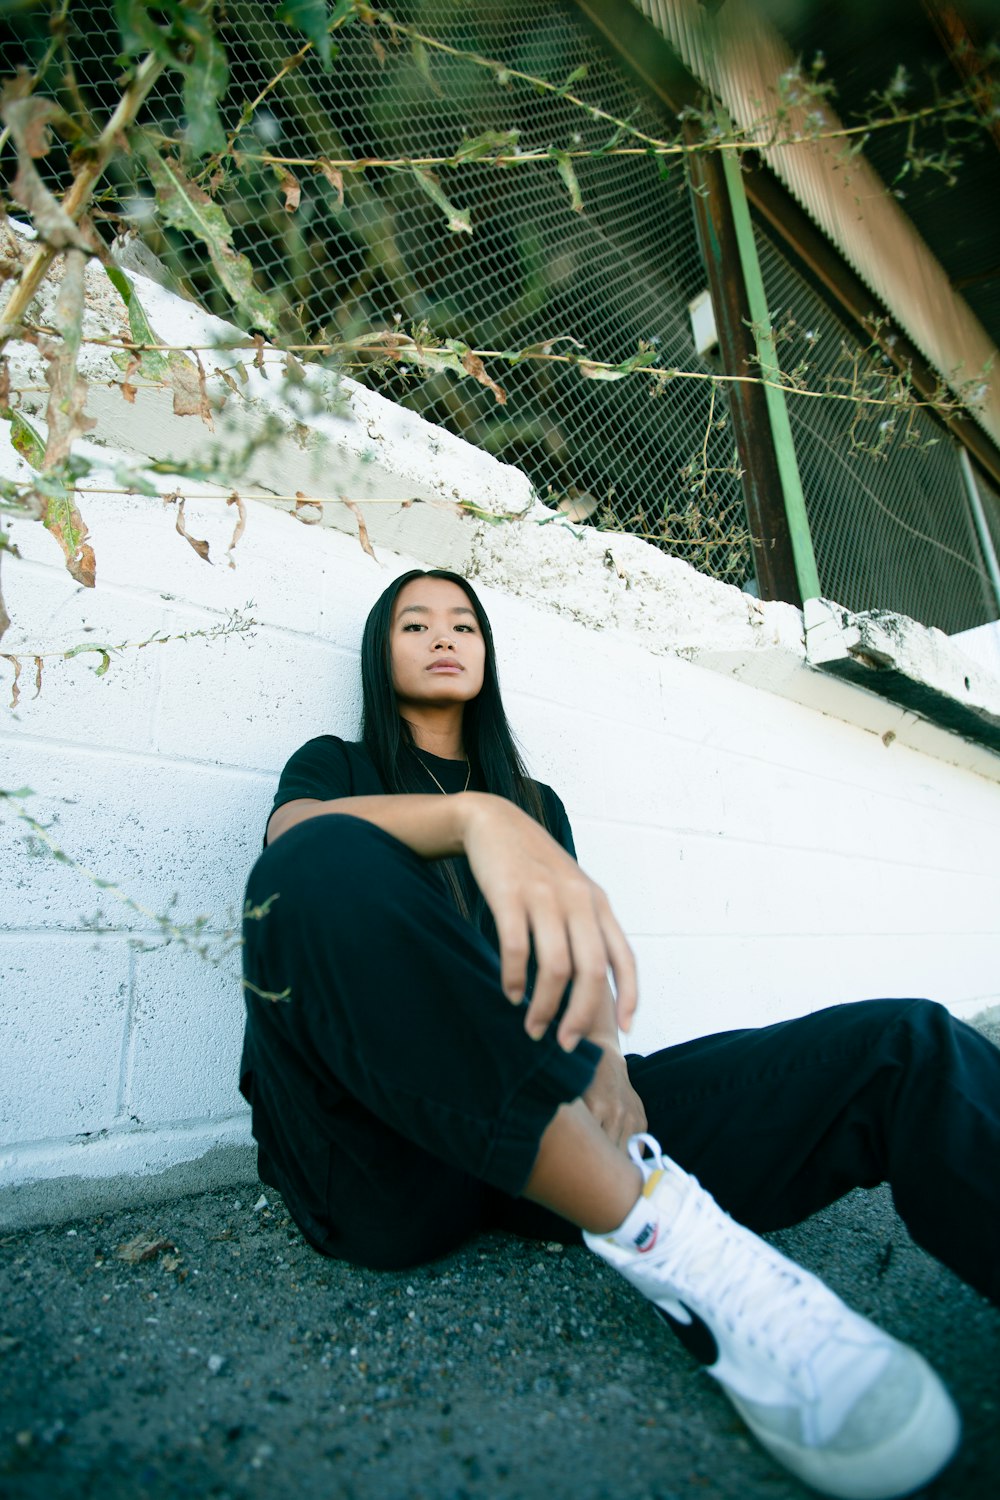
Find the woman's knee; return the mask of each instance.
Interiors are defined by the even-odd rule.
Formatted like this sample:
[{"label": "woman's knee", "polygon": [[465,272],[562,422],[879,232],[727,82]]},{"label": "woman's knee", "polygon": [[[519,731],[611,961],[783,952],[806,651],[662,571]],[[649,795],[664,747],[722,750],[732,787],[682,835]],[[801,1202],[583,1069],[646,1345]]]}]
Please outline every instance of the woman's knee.
[{"label": "woman's knee", "polygon": [[907,997],[859,1001],[839,1008],[840,1015],[847,1024],[857,1024],[863,1032],[868,1031],[874,1040],[883,1038],[906,1037],[916,1046],[937,1045],[946,1038],[953,1024],[953,1018],[945,1007],[939,1003],[928,999]]},{"label": "woman's knee", "polygon": [[922,1092],[937,1086],[938,1081],[960,1066],[963,1049],[962,1033],[968,1029],[939,1002],[921,998],[869,1003],[880,1008],[877,1044],[873,1046],[873,1059],[879,1065],[888,1065],[888,1075],[906,1086],[918,1088]]},{"label": "woman's knee", "polygon": [[286,907],[290,903],[310,905],[320,900],[328,907],[331,899],[362,893],[368,906],[392,886],[394,867],[413,863],[416,857],[401,843],[370,822],[345,814],[328,814],[314,817],[289,829],[264,850],[251,873],[248,888],[248,902],[255,907],[280,896]]}]

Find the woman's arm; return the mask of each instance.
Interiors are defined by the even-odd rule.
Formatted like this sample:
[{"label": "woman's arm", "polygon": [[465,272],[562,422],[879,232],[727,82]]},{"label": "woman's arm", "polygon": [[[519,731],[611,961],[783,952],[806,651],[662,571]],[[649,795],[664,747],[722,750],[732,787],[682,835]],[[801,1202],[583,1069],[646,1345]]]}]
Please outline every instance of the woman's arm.
[{"label": "woman's arm", "polygon": [[330,800],[303,798],[290,801],[279,806],[270,817],[267,827],[266,842],[270,844],[291,828],[314,817],[330,814],[345,814],[371,822],[398,839],[423,857],[431,859],[453,857],[465,851],[461,831],[463,809],[457,806],[464,794],[441,797],[440,793],[419,794],[352,796]]},{"label": "woman's arm", "polygon": [[634,957],[604,893],[539,824],[508,800],[480,791],[447,796],[410,794],[344,798],[331,801],[297,799],[277,808],[268,825],[268,843],[300,822],[321,815],[342,813],[372,822],[427,859],[444,858],[464,853],[496,923],[500,946],[502,987],[510,1000],[520,1005],[525,993],[529,955],[533,946],[537,965],[533,995],[525,1017],[525,1028],[535,1039],[544,1034],[559,1008],[567,984],[571,986],[569,1001],[559,1023],[558,1041],[566,1051],[605,1025],[609,1000],[608,973],[615,979],[617,1025],[627,1031],[637,1000]]}]

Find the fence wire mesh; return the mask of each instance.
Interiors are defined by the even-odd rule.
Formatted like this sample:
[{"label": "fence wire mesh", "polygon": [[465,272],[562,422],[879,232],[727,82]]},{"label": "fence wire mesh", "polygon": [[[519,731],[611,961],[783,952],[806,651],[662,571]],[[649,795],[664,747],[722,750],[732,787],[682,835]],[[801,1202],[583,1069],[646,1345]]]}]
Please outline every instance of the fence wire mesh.
[{"label": "fence wire mesh", "polygon": [[[608,142],[610,125],[567,97],[569,86],[544,91],[529,78],[572,82],[572,93],[661,140],[675,135],[676,125],[610,57],[569,0],[400,0],[393,17],[452,51],[355,21],[336,33],[337,57],[326,72],[314,52],[288,67],[300,40],[278,20],[279,6],[228,0],[212,12],[230,65],[221,115],[233,147],[199,175],[200,187],[226,212],[234,250],[247,257],[288,342],[338,343],[394,332],[503,354],[533,346],[574,350],[610,365],[650,348],[656,365],[696,377],[582,379],[580,365],[484,358],[490,384],[367,354],[348,373],[458,435],[521,467],[547,502],[579,520],[635,531],[703,571],[741,586],[753,576],[738,467],[724,388],[713,384],[714,366],[696,352],[687,305],[706,286],[683,165],[671,159],[591,157],[576,162],[579,202],[556,157],[512,166],[476,159],[414,170],[423,158],[453,156],[462,145],[492,131],[518,151],[596,149]],[[823,591],[851,608],[891,608],[953,632],[997,615],[955,452],[933,417],[919,414],[887,444],[878,416],[856,420],[849,403],[789,398]],[[109,0],[62,0],[10,16],[5,56],[39,74],[38,85],[97,134],[121,92],[115,6]],[[125,230],[139,263],[218,314],[239,321],[241,316],[214,274],[204,246],[157,208],[140,153],[116,155],[96,200],[94,216],[108,240]],[[773,321],[785,329],[782,368],[809,364],[808,385],[841,389],[864,365],[860,345],[766,238],[759,241]],[[142,111],[144,138],[165,155],[183,143],[186,120],[177,72],[164,72]],[[73,172],[58,144],[37,169],[61,189]],[[1000,534],[1000,500],[986,485],[981,491],[990,529]],[[331,162],[365,158],[364,172],[339,172]]]},{"label": "fence wire mesh", "polygon": [[[823,595],[853,610],[888,608],[951,634],[996,618],[1000,612],[979,543],[957,449],[939,422],[926,412],[870,411],[850,400],[819,399],[792,394],[788,398],[790,419]],[[802,361],[810,389],[862,394],[877,387],[879,364],[762,232],[756,239],[771,318],[778,331],[782,367],[792,370]],[[994,510],[994,531],[1000,526],[1000,508],[984,491],[984,508]],[[893,378],[886,361],[886,380]]]},{"label": "fence wire mesh", "polygon": [[[215,13],[231,66],[223,120],[236,134],[237,164],[204,183],[234,226],[233,248],[246,255],[277,308],[285,336],[320,342],[394,329],[504,352],[551,341],[555,351],[577,348],[593,360],[617,363],[651,344],[657,365],[712,374],[695,350],[686,304],[705,286],[683,166],[661,169],[656,160],[584,159],[576,166],[583,211],[576,211],[555,160],[505,168],[478,160],[435,172],[439,185],[473,232],[455,231],[413,168],[377,166],[343,176],[306,164],[347,157],[397,161],[449,155],[484,131],[514,132],[520,150],[594,148],[609,140],[610,126],[564,98],[475,63],[356,24],[337,33],[338,57],[328,74],[313,56],[280,79],[241,127],[243,112],[278,77],[293,47],[272,6],[233,0]],[[349,374],[526,472],[545,501],[579,518],[640,533],[717,577],[741,585],[753,571],[724,395],[713,396],[711,381],[585,380],[573,366],[485,363],[506,397],[453,375],[372,359]],[[602,51],[573,6],[541,0],[456,5],[448,0],[404,0],[392,14],[449,46],[557,83],[576,75],[573,92],[662,139],[677,130]],[[102,210],[128,219],[177,285],[223,316],[233,315],[195,240],[155,218],[149,183],[126,160]],[[98,111],[118,79],[110,6],[71,6],[66,46],[79,92]],[[146,104],[144,122],[169,140],[183,131],[183,100],[168,78]]]}]

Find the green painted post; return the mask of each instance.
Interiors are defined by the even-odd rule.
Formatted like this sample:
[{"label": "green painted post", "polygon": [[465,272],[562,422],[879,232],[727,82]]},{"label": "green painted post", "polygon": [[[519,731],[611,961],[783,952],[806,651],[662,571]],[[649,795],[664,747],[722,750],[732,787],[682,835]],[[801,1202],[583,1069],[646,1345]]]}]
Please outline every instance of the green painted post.
[{"label": "green painted post", "polygon": [[778,388],[780,373],[771,323],[738,156],[735,151],[725,150],[721,153],[760,366],[795,566],[796,576],[803,601],[820,596],[821,589],[784,391]]}]

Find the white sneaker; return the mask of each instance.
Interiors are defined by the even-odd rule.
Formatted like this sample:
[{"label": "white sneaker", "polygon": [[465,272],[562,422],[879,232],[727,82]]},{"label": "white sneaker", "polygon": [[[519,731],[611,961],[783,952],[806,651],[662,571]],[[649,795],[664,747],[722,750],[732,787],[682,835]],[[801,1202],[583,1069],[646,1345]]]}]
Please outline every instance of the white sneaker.
[{"label": "white sneaker", "polygon": [[849,1309],[823,1283],[730,1219],[696,1180],[665,1156],[650,1135],[633,1136],[628,1149],[646,1178],[642,1196],[623,1228],[610,1237],[587,1233],[584,1241],[650,1299],[689,1349],[717,1379],[758,1441],[799,1479],[823,1493],[851,1500],[892,1500],[928,1483],[955,1454],[960,1434],[960,1420],[948,1392],[922,1357]]}]

